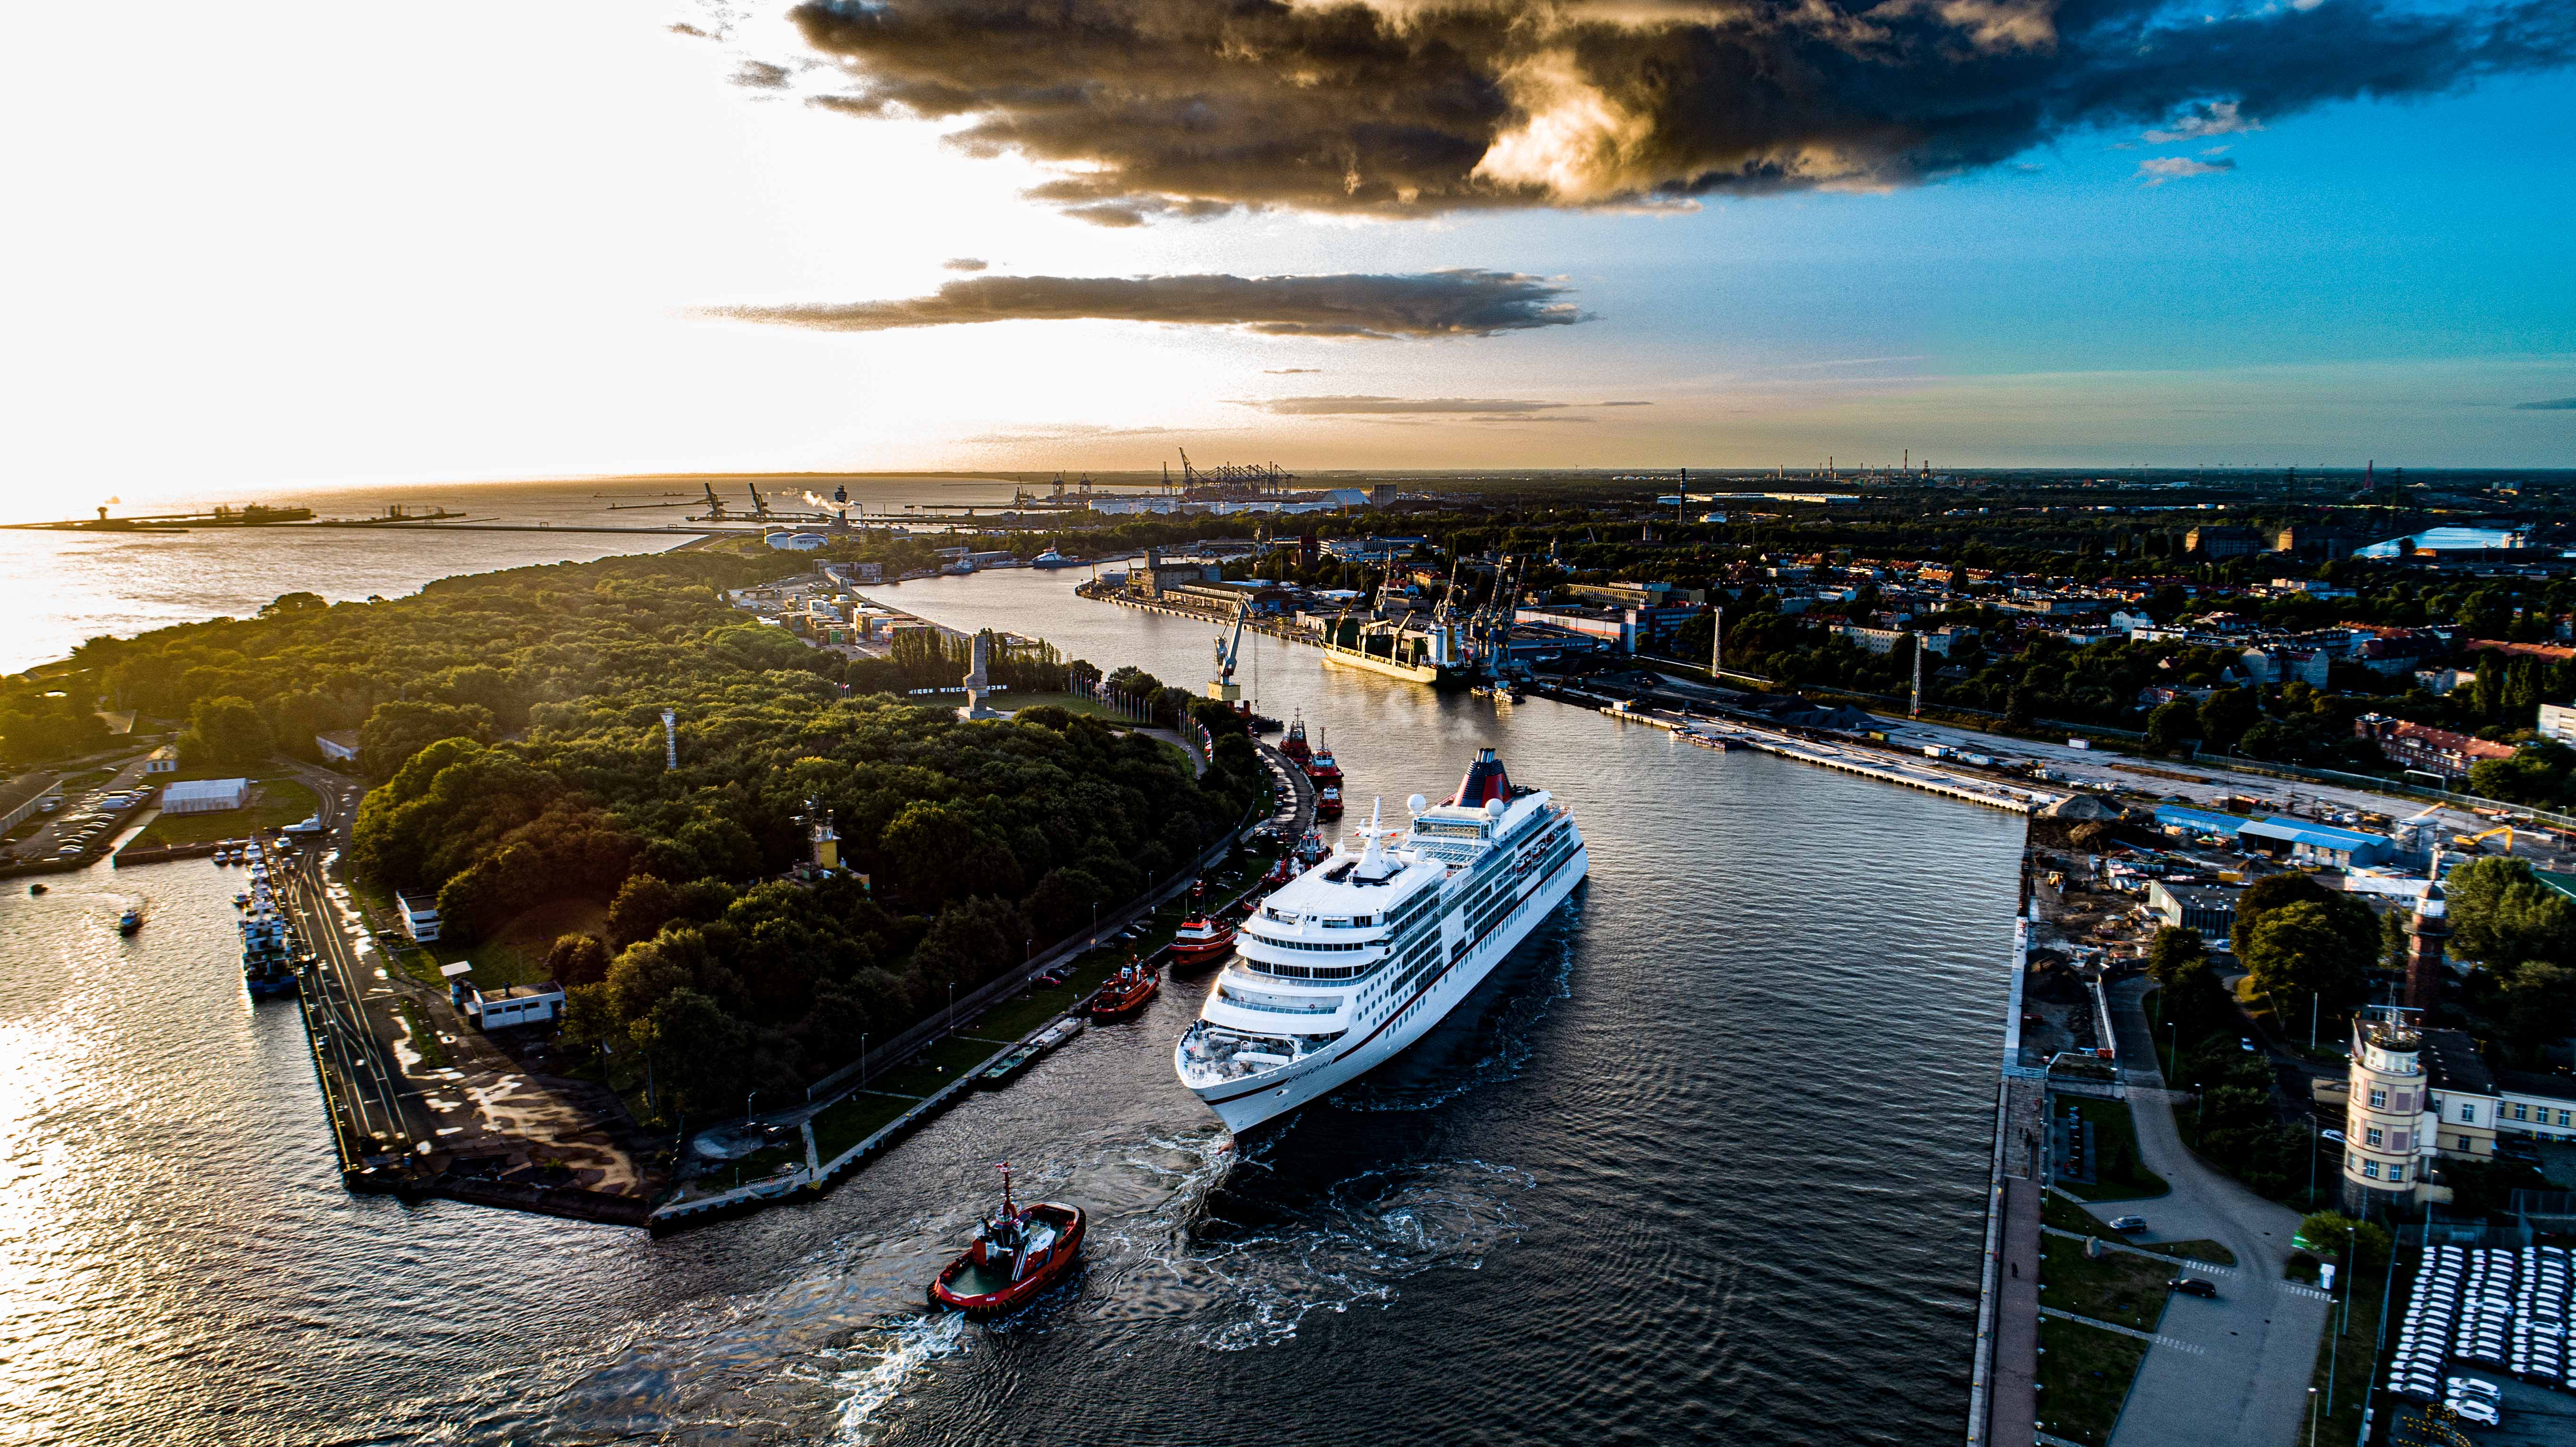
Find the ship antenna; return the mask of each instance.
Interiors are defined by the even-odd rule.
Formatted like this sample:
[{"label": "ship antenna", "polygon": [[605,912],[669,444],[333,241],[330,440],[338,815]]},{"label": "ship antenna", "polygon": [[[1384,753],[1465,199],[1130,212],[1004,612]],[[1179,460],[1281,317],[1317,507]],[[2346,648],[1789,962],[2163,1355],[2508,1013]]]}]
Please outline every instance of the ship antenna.
[{"label": "ship antenna", "polygon": [[1015,1219],[1016,1215],[1012,1196],[1011,1179],[1011,1165],[1007,1162],[999,1163],[999,1169],[1001,1173],[1005,1200],[1004,1207],[1004,1218]]}]

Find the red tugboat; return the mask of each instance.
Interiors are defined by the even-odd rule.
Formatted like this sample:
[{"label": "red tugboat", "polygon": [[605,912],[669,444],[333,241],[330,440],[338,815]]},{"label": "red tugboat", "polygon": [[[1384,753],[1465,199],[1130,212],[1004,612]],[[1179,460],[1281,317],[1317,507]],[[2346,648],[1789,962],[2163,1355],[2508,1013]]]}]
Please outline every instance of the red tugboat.
[{"label": "red tugboat", "polygon": [[1279,751],[1301,770],[1306,768],[1311,757],[1301,716],[1292,720],[1279,746]]},{"label": "red tugboat", "polygon": [[1086,1228],[1084,1211],[1068,1204],[1047,1201],[1016,1208],[1011,1193],[1011,1167],[1002,1163],[1003,1203],[1001,1213],[981,1223],[970,1247],[945,1268],[927,1292],[931,1304],[960,1310],[971,1320],[988,1320],[1018,1309],[1069,1275],[1078,1259]]},{"label": "red tugboat", "polygon": [[1336,819],[1344,814],[1344,804],[1339,783],[1325,783],[1319,788],[1315,808],[1315,816],[1320,819]]},{"label": "red tugboat", "polygon": [[1096,1022],[1108,1022],[1129,1018],[1141,1010],[1157,991],[1160,980],[1155,973],[1139,966],[1131,961],[1102,985],[1089,1006],[1090,1018]]},{"label": "red tugboat", "polygon": [[1232,949],[1236,931],[1232,925],[1212,916],[1201,906],[1177,931],[1171,947],[1175,967],[1195,967],[1217,960]]},{"label": "red tugboat", "polygon": [[1328,742],[1324,742],[1303,765],[1311,781],[1320,788],[1326,785],[1338,785],[1343,782],[1343,775],[1336,762]]},{"label": "red tugboat", "polygon": [[1322,863],[1328,857],[1329,851],[1318,832],[1310,828],[1304,834],[1293,852],[1296,869],[1301,872],[1309,870]]}]

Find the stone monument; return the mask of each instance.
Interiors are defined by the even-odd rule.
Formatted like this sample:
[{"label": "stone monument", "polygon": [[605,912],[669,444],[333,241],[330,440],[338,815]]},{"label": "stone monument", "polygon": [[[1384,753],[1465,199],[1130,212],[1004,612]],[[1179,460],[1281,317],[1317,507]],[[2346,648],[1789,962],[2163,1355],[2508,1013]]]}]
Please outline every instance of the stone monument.
[{"label": "stone monument", "polygon": [[963,681],[967,695],[967,704],[957,712],[962,720],[996,719],[1002,715],[987,706],[983,698],[989,686],[988,669],[991,641],[989,630],[976,633],[972,639],[970,670]]}]

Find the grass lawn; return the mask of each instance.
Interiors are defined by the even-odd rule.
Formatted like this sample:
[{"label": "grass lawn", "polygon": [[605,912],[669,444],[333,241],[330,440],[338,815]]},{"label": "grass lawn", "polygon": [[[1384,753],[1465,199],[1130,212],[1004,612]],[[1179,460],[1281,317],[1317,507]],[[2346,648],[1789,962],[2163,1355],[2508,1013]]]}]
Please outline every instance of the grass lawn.
[{"label": "grass lawn", "polygon": [[[2320,1447],[2353,1447],[2357,1443],[2361,1416],[2371,1395],[2377,1360],[2375,1354],[2383,1297],[2389,1268],[2362,1271],[2350,1297],[2348,1320],[2340,1293],[2330,1313],[2311,1382],[2325,1411],[2319,1415],[2314,1439]],[[2405,1294],[2389,1292],[2389,1308],[2402,1313]]]},{"label": "grass lawn", "polygon": [[863,1091],[848,1096],[811,1118],[819,1159],[827,1163],[896,1119],[916,1102]]},{"label": "grass lawn", "polygon": [[2140,1160],[2133,1123],[2127,1102],[2076,1096],[2052,1097],[2051,1110],[2062,1117],[2059,1102],[2070,1105],[2094,1127],[2096,1183],[2060,1182],[2062,1188],[2089,1201],[2122,1200],[2163,1195],[2170,1189],[2165,1181],[2145,1168]]},{"label": "grass lawn", "polygon": [[2043,1317],[2039,1323],[2038,1394],[2037,1418],[2051,1436],[2096,1447],[2107,1443],[2149,1342],[2063,1320]]},{"label": "grass lawn", "polygon": [[2219,1242],[2206,1240],[2141,1243],[2113,1230],[2102,1220],[2052,1192],[2043,1201],[2043,1222],[2047,1227],[2094,1237],[2138,1251],[2231,1267],[2237,1262],[2233,1252]]},{"label": "grass lawn", "polygon": [[1050,706],[1062,708],[1071,713],[1107,718],[1123,722],[1129,721],[1094,698],[1070,693],[996,694],[992,701],[997,705],[1014,711],[1037,706]]},{"label": "grass lawn", "polygon": [[421,1056],[423,1069],[444,1069],[449,1063],[448,1053],[427,1013],[415,1002],[407,998],[398,998],[393,1005],[409,1028],[409,1043]]},{"label": "grass lawn", "polygon": [[479,988],[542,983],[546,978],[545,960],[557,938],[566,933],[597,933],[604,927],[608,910],[604,903],[588,898],[574,897],[548,901],[525,910],[466,952],[464,959],[474,966],[473,981]]},{"label": "grass lawn", "polygon": [[[300,822],[318,811],[320,801],[309,787],[290,779],[274,779],[255,784],[249,803],[238,809],[195,814],[159,816],[134,839],[129,847],[148,848],[163,845],[200,843],[242,837]],[[215,777],[237,777],[232,774],[219,774]]]},{"label": "grass lawn", "polygon": [[961,1074],[998,1052],[1002,1046],[987,1041],[959,1035],[943,1038],[926,1047],[902,1067],[878,1075],[868,1083],[867,1089],[924,1098],[957,1080]]},{"label": "grass lawn", "polygon": [[2141,1331],[2151,1331],[2160,1317],[2168,1295],[2165,1283],[2174,1274],[2169,1263],[2127,1253],[2107,1251],[2098,1258],[2086,1258],[2084,1243],[2057,1235],[2043,1238],[2041,1305]]}]

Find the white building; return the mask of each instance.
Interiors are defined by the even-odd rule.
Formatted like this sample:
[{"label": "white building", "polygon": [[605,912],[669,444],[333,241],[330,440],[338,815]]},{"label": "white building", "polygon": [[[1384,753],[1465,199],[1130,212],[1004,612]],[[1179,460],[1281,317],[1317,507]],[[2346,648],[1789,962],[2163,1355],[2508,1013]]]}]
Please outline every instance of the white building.
[{"label": "white building", "polygon": [[825,534],[810,532],[775,532],[767,535],[766,542],[772,549],[806,552],[819,551],[828,545],[829,539]]},{"label": "white building", "polygon": [[315,745],[325,760],[336,762],[354,762],[358,757],[360,749],[360,734],[356,729],[315,734]]},{"label": "white building", "polygon": [[416,942],[427,943],[439,939],[442,918],[432,902],[414,900],[396,892],[394,899],[396,910],[401,916],[406,934]]},{"label": "white building", "polygon": [[167,785],[162,791],[160,811],[165,814],[182,815],[226,811],[241,808],[249,801],[250,781],[243,778],[183,781]]},{"label": "white building", "polygon": [[2542,736],[2561,743],[2576,743],[2576,707],[2546,703],[2539,705],[2537,730]]},{"label": "white building", "polygon": [[513,986],[492,992],[466,987],[461,1009],[487,1031],[514,1026],[547,1022],[558,1018],[565,1000],[565,993],[559,984],[550,981],[536,986]]},{"label": "white building", "polygon": [[176,772],[179,766],[177,751],[172,745],[164,745],[156,749],[146,758],[143,768],[146,775],[171,773]]}]

